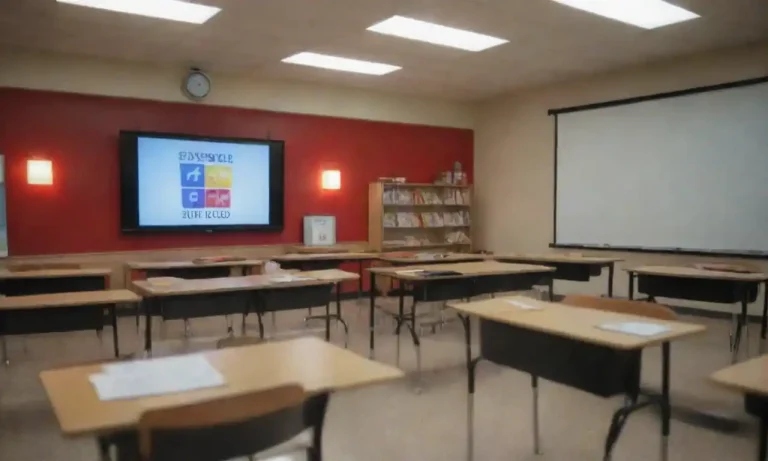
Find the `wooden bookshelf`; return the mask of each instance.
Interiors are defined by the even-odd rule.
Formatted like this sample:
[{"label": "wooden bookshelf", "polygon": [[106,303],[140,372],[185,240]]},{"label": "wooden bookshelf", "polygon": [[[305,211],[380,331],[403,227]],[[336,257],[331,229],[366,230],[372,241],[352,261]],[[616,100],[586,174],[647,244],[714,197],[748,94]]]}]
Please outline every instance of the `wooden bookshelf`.
[{"label": "wooden bookshelf", "polygon": [[369,185],[369,245],[373,251],[424,250],[436,250],[443,249],[466,252],[471,251],[471,186],[434,184],[390,183],[374,182]]}]

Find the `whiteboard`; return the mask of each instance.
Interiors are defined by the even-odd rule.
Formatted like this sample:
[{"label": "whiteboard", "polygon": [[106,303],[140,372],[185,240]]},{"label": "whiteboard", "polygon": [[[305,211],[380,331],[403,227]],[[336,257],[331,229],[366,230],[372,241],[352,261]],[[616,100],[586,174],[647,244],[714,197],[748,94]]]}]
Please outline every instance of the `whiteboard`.
[{"label": "whiteboard", "polygon": [[768,82],[751,85],[561,114],[557,115],[555,243],[561,245],[746,253],[768,254]]}]

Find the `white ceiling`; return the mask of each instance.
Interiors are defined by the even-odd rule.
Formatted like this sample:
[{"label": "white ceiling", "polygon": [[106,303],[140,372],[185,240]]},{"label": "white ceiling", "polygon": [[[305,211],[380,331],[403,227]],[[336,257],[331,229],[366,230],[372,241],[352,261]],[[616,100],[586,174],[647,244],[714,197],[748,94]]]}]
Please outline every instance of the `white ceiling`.
[{"label": "white ceiling", "polygon": [[[677,4],[701,15],[701,19],[648,31],[575,10],[549,0],[195,0],[200,3],[219,6],[224,10],[207,23],[197,26],[59,4],[53,0],[0,0],[0,45],[181,66],[197,65],[210,72],[232,73],[263,78],[320,82],[460,100],[484,99],[519,88],[675,56],[755,42],[768,39],[768,0],[672,0]],[[367,27],[395,14],[399,14],[506,38],[510,43],[476,54],[367,32]],[[281,59],[300,51],[311,51],[400,65],[404,69],[382,77],[348,74],[280,63]]]}]

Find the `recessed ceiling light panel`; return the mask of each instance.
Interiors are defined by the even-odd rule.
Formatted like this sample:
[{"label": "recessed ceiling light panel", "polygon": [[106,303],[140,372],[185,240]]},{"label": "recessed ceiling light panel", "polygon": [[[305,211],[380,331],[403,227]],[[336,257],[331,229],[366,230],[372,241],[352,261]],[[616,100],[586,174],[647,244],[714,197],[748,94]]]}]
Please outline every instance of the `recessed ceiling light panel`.
[{"label": "recessed ceiling light panel", "polygon": [[476,52],[485,50],[508,42],[507,40],[478,33],[450,27],[401,16],[394,16],[368,28],[367,30],[383,34],[450,47]]},{"label": "recessed ceiling light panel", "polygon": [[56,0],[61,3],[106,10],[149,17],[196,24],[202,24],[222,10],[220,8],[177,0]]},{"label": "recessed ceiling light panel", "polygon": [[591,13],[646,29],[653,29],[693,19],[700,18],[697,14],[662,0],[554,0],[555,2]]},{"label": "recessed ceiling light panel", "polygon": [[286,58],[281,62],[321,68],[325,69],[359,73],[371,75],[384,75],[401,69],[401,67],[392,65],[348,58],[309,52],[302,52]]}]

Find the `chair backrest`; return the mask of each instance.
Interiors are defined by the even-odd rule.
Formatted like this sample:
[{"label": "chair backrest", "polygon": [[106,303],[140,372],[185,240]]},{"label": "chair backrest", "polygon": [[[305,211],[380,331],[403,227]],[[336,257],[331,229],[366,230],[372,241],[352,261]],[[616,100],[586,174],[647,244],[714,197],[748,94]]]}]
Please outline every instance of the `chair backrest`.
[{"label": "chair backrest", "polygon": [[677,320],[678,316],[674,311],[667,307],[656,303],[641,301],[636,301],[613,298],[607,298],[583,295],[568,295],[560,302],[564,304],[579,307],[622,313],[663,320]]},{"label": "chair backrest", "polygon": [[142,414],[139,423],[139,451],[143,461],[221,461],[255,454],[280,444],[296,436],[306,428],[304,417],[305,392],[299,385],[288,385],[267,390],[217,399],[199,403],[161,409],[150,410]]}]

